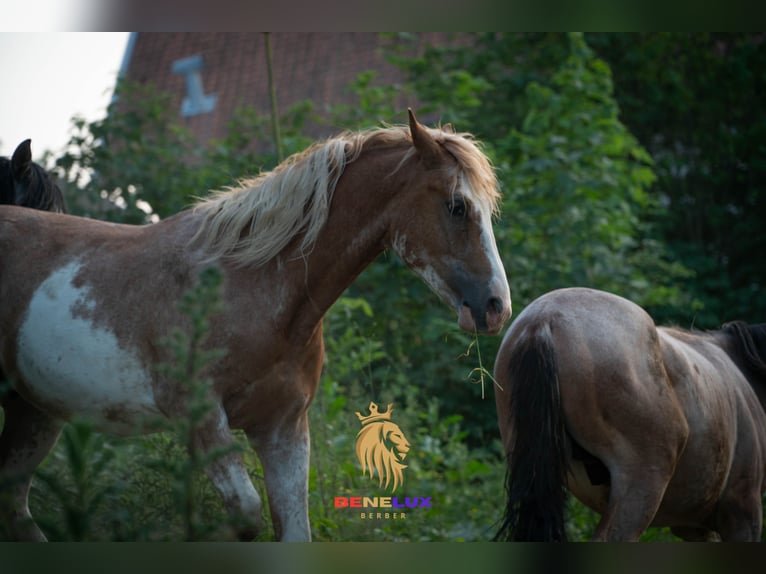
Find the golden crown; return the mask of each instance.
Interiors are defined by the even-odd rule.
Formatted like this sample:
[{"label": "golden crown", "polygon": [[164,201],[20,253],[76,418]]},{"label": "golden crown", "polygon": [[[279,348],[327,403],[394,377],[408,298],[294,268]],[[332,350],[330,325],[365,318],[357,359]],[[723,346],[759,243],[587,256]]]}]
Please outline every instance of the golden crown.
[{"label": "golden crown", "polygon": [[370,402],[368,409],[370,413],[368,416],[364,416],[358,411],[355,413],[363,426],[372,422],[383,420],[390,420],[393,409],[393,403],[389,403],[387,406],[387,410],[383,412],[379,412],[379,406],[374,402]]}]

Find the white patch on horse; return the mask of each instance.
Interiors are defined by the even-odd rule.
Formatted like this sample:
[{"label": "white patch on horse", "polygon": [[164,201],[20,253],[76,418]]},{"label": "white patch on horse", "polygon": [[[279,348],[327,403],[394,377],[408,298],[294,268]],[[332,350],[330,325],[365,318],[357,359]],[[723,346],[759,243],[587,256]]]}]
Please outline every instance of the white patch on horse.
[{"label": "white patch on horse", "polygon": [[405,235],[399,234],[397,231],[391,243],[391,246],[394,251],[403,261],[409,265],[412,261],[407,252],[407,239]]},{"label": "white patch on horse", "polygon": [[[506,293],[510,294],[510,289],[502,260],[498,250],[493,230],[492,219],[492,214],[489,206],[479,201],[474,201],[474,214],[479,220],[482,231],[480,237],[483,249],[491,266],[492,272],[492,277],[490,287],[499,293]],[[464,196],[476,196],[466,182],[465,176],[461,176],[459,186]],[[507,302],[510,309],[510,299]]]},{"label": "white patch on horse", "polygon": [[[308,434],[300,434],[289,441],[280,443],[280,448],[271,451],[268,460],[263,462],[265,467],[268,463],[269,469],[273,476],[273,481],[281,486],[282,492],[279,496],[279,513],[282,529],[280,541],[308,541],[311,537],[307,509],[307,499],[308,495],[306,478],[309,472],[310,446]],[[284,493],[295,493],[295,496],[284,496]]]},{"label": "white patch on horse", "polygon": [[229,465],[217,467],[210,477],[213,482],[218,489],[225,501],[235,501],[243,515],[257,517],[260,513],[262,509],[262,502],[249,476],[244,468],[236,465]]},{"label": "white patch on horse", "polygon": [[391,243],[391,247],[397,254],[407,265],[412,270],[446,303],[454,307],[458,310],[460,301],[455,300],[455,295],[446,283],[436,271],[430,265],[421,263],[417,255],[408,252],[406,236],[396,233]]},{"label": "white patch on horse", "polygon": [[114,333],[83,318],[82,308],[91,309],[97,304],[89,296],[88,287],[77,287],[72,283],[80,268],[79,262],[72,262],[54,272],[40,285],[32,298],[18,335],[17,346],[17,363],[25,384],[40,402],[58,416],[80,415],[104,430],[115,432],[128,431],[143,421],[142,417],[157,417],[161,414],[154,401],[150,375],[136,356],[121,347]]},{"label": "white patch on horse", "polygon": [[[499,280],[507,285],[507,280],[505,275],[505,271],[496,243],[493,231],[491,210],[489,206],[482,202],[475,200],[472,203],[474,216],[478,218],[482,230],[481,239],[483,249],[492,268],[492,273],[495,280]],[[461,175],[458,187],[459,193],[465,197],[470,197],[475,198],[476,195],[468,184],[464,175]]]},{"label": "white patch on horse", "polygon": [[482,231],[481,236],[481,241],[488,260],[492,268],[493,281],[499,283],[498,288],[502,288],[505,292],[509,292],[509,288],[504,266],[497,247],[492,225],[492,216],[487,210],[476,210],[480,213]]},{"label": "white patch on horse", "polygon": [[445,303],[455,308],[455,310],[459,310],[463,302],[456,298],[455,292],[449,288],[447,284],[437,272],[434,268],[429,265],[425,265],[420,267],[412,267],[416,273]]}]

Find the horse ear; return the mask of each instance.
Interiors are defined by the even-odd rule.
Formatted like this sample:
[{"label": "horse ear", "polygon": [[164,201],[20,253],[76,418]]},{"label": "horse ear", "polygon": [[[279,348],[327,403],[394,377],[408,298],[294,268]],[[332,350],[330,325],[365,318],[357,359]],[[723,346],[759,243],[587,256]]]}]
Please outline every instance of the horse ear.
[{"label": "horse ear", "polygon": [[12,156],[12,171],[14,179],[18,181],[22,180],[30,168],[32,162],[31,153],[31,139],[27,139],[18,145]]},{"label": "horse ear", "polygon": [[441,150],[439,145],[428,132],[427,129],[418,122],[411,108],[408,108],[409,120],[409,125],[413,143],[421,159],[427,167],[434,167],[438,164]]},{"label": "horse ear", "polygon": [[443,131],[451,134],[455,134],[455,132],[454,128],[451,123],[447,123],[442,126]]}]

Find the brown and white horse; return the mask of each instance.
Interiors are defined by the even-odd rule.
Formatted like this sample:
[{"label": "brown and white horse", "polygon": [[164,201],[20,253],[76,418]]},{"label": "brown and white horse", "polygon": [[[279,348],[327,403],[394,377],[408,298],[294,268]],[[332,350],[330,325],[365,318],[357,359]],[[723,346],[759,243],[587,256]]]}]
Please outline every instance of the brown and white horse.
[{"label": "brown and white horse", "polygon": [[[217,193],[193,208],[150,226],[128,226],[10,207],[0,209],[0,364],[14,389],[4,397],[5,425],[0,440],[0,463],[3,477],[19,477],[5,515],[18,538],[43,539],[43,534],[30,518],[27,501],[31,473],[54,445],[65,420],[82,416],[104,431],[129,434],[150,417],[184,417],[183,385],[153,368],[169,359],[160,341],[183,322],[175,303],[208,265],[222,271],[224,310],[211,319],[210,346],[228,351],[209,371],[216,409],[195,434],[196,447],[204,452],[232,444],[231,429],[243,429],[262,462],[275,532],[278,540],[309,540],[308,497],[309,432],[306,412],[315,394],[323,361],[322,319],[327,310],[364,268],[389,246],[458,314],[461,328],[496,335],[510,315],[510,292],[491,228],[499,197],[494,171],[473,137],[421,126],[410,112],[410,127],[390,127],[339,136],[320,143],[239,188]],[[205,470],[231,512],[251,517],[256,527],[263,506],[238,453],[214,460]],[[242,539],[255,535],[252,527],[239,533]]]},{"label": "brown and white horse", "polygon": [[762,494],[766,489],[766,326],[733,322],[713,332],[693,332],[672,328],[657,328],[648,314],[634,303],[609,293],[574,287],[546,293],[527,306],[506,333],[495,366],[497,412],[508,463],[506,516],[497,538],[512,540],[564,540],[565,487],[602,517],[593,536],[595,540],[637,540],[648,526],[670,526],[675,534],[689,540],[759,541],[762,527]]}]

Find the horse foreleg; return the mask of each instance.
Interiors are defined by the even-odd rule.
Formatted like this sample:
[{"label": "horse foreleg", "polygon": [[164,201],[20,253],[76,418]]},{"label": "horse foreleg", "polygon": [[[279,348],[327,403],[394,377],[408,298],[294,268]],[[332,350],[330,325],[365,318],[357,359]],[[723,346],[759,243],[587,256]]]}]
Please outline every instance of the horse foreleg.
[{"label": "horse foreleg", "polygon": [[46,537],[33,520],[28,505],[28,498],[33,472],[55,445],[64,423],[51,418],[28,403],[15,392],[11,392],[3,401],[5,421],[0,439],[0,487],[4,491],[0,498],[5,523],[12,539],[30,541],[46,541]]},{"label": "horse foreleg", "polygon": [[195,430],[194,444],[204,456],[220,448],[221,454],[214,457],[205,467],[205,473],[222,496],[225,507],[231,516],[244,524],[236,528],[239,540],[253,540],[262,527],[262,502],[249,476],[241,456],[238,452],[225,452],[234,446],[234,441],[225,412],[219,405],[210,418]]},{"label": "horse foreleg", "polygon": [[296,424],[286,425],[273,431],[267,439],[260,439],[253,436],[251,439],[262,463],[269,500],[269,505],[277,539],[281,541],[311,541],[311,535],[308,514],[308,477],[310,444],[307,414],[304,413]]}]

